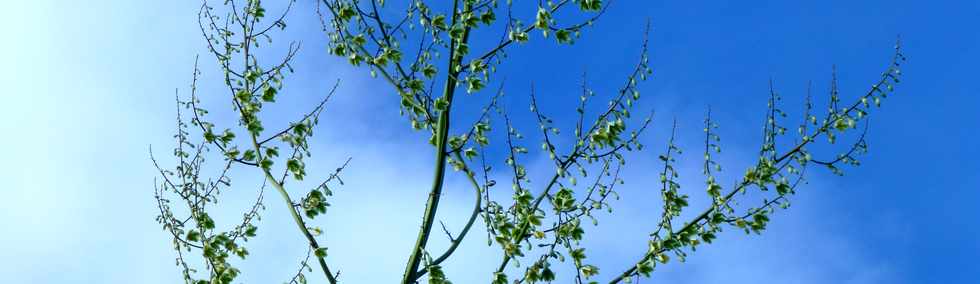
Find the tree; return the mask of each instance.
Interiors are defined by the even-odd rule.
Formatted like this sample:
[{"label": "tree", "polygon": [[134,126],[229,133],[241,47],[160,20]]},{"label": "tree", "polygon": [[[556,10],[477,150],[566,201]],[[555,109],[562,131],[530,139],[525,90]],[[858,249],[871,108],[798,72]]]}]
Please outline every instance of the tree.
[{"label": "tree", "polygon": [[[652,121],[652,113],[639,119],[633,118],[634,103],[641,98],[638,85],[650,75],[645,38],[635,67],[627,71],[621,87],[610,95],[601,95],[583,82],[574,130],[567,146],[556,142],[562,132],[539,107],[533,88],[530,92],[531,114],[538,122],[541,150],[552,160],[554,172],[543,186],[531,185],[523,159],[530,152],[517,125],[513,124],[508,111],[496,103],[503,89],[486,90],[496,79],[496,67],[506,62],[507,50],[517,48],[540,33],[542,40],[553,40],[559,44],[573,44],[609,8],[612,1],[588,0],[563,0],[538,4],[534,20],[522,21],[513,17],[514,3],[489,0],[455,0],[448,6],[416,0],[401,8],[385,1],[323,0],[315,6],[334,55],[346,57],[353,66],[361,66],[388,82],[400,103],[402,112],[413,128],[426,132],[435,152],[434,175],[416,241],[408,253],[402,283],[449,283],[441,265],[451,257],[479,220],[503,255],[492,277],[492,283],[555,281],[558,263],[570,262],[574,269],[568,276],[578,283],[604,281],[619,283],[650,276],[657,266],[684,257],[700,245],[711,243],[725,227],[760,234],[777,208],[786,207],[809,167],[820,166],[842,175],[841,165],[858,165],[858,156],[866,151],[865,137],[868,113],[890,93],[902,74],[898,68],[905,59],[898,44],[892,61],[871,88],[851,101],[842,102],[833,74],[826,114],[818,118],[808,94],[795,139],[785,138],[789,121],[771,82],[758,162],[730,187],[723,186],[714,176],[722,168],[712,157],[722,149],[710,108],[704,120],[703,189],[713,202],[691,220],[677,220],[688,205],[689,194],[682,192],[675,163],[681,151],[672,135],[659,159],[664,165],[659,171],[662,217],[645,248],[637,248],[639,257],[632,266],[603,268],[615,271],[611,279],[598,279],[599,266],[589,261],[580,241],[585,237],[582,225],[597,212],[611,208],[627,153],[644,149],[639,138]],[[262,107],[276,102],[299,44],[290,44],[285,56],[272,64],[259,59],[255,50],[282,28],[293,1],[276,17],[269,17],[260,0],[226,1],[218,10],[205,2],[199,13],[199,23],[211,55],[217,60],[238,124],[220,127],[210,120],[196,93],[199,70],[195,64],[189,99],[177,98],[176,167],[169,169],[152,160],[161,173],[154,192],[160,212],[157,219],[172,236],[179,266],[187,283],[231,283],[239,273],[230,256],[247,257],[246,241],[257,234],[257,220],[265,202],[261,189],[249,210],[227,229],[207,214],[219,202],[221,191],[232,186],[227,172],[233,167],[243,167],[265,177],[261,188],[270,186],[278,192],[310,250],[328,283],[340,283],[337,260],[328,261],[327,247],[318,243],[317,236],[328,232],[311,225],[313,218],[326,213],[333,186],[343,184],[340,175],[347,163],[328,174],[316,188],[302,192],[287,187],[288,179],[306,179],[304,159],[311,155],[309,140],[333,88],[318,105],[283,129],[268,132],[263,126]],[[454,234],[443,226],[451,244],[442,250],[429,247],[447,173],[462,174],[474,188],[474,206],[466,224]],[[502,174],[510,175],[510,199],[501,200],[496,192],[506,191],[490,177],[493,162],[487,160],[486,150],[499,145],[505,154]],[[478,113],[455,113],[459,90],[471,94],[489,94],[489,103]],[[851,131],[856,139],[842,152],[822,160],[810,147],[823,141],[830,144]],[[470,35],[477,29],[501,29],[505,35],[489,46],[476,47]],[[221,162],[217,176],[207,177],[204,172],[209,149],[217,149]],[[305,283],[307,260],[290,282]],[[199,273],[188,258],[199,257],[206,273]],[[605,107],[594,108],[593,100],[608,99]],[[457,134],[449,124],[467,123]],[[559,16],[583,19],[577,22],[559,20]],[[393,21],[383,15],[396,15],[391,10],[403,12]]]}]

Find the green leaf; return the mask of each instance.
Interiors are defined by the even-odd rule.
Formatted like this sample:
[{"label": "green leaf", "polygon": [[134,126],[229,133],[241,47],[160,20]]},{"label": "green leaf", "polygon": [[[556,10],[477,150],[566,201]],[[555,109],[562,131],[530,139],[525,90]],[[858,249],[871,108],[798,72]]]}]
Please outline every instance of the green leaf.
[{"label": "green leaf", "polygon": [[561,29],[563,30],[557,30],[555,33],[556,40],[560,43],[570,43],[572,42],[569,31],[567,30]]},{"label": "green leaf", "polygon": [[301,160],[294,158],[290,158],[292,159],[287,160],[287,168],[293,175],[297,180],[302,180],[305,175],[305,168]]},{"label": "green leaf", "polygon": [[789,184],[780,182],[776,186],[777,194],[784,195],[790,192],[791,190]]},{"label": "green leaf", "polygon": [[502,272],[495,272],[493,276],[492,284],[508,284],[508,282],[507,275]]},{"label": "green leaf", "polygon": [[354,9],[351,5],[341,5],[338,10],[337,15],[337,16],[341,21],[346,22],[348,21],[355,16],[357,12]]},{"label": "green leaf", "polygon": [[319,248],[315,250],[315,255],[319,258],[323,258],[327,256],[327,248]]},{"label": "green leaf", "polygon": [[245,77],[246,81],[250,83],[255,83],[258,79],[260,77],[260,73],[256,70],[251,70],[247,72],[246,71]]},{"label": "green leaf", "polygon": [[598,11],[601,9],[602,5],[602,1],[600,0],[576,0],[580,7],[583,11]]},{"label": "green leaf", "polygon": [[275,96],[277,92],[277,89],[269,86],[265,86],[263,92],[262,96],[262,100],[266,102],[274,102],[275,100]]},{"label": "green leaf", "polygon": [[[256,6],[252,10],[252,14],[257,18],[261,18],[265,16],[265,9],[257,4],[255,4]],[[255,3],[260,3],[257,1],[255,1]]]},{"label": "green leaf", "polygon": [[468,82],[467,80],[468,86],[467,92],[470,93],[475,92],[480,90],[484,87],[484,83],[476,76],[470,76]]},{"label": "green leaf", "polygon": [[477,156],[478,155],[476,151],[476,150],[471,147],[464,150],[464,154],[467,158],[472,159],[472,158]]},{"label": "green leaf", "polygon": [[204,140],[210,143],[214,141],[217,137],[213,132],[209,130],[204,133]]},{"label": "green leaf", "polygon": [[585,265],[580,268],[580,270],[585,277],[589,278],[599,273],[599,268],[593,265]]},{"label": "green leaf", "polygon": [[231,142],[235,137],[235,134],[228,129],[226,129],[223,134],[220,138],[221,141],[226,144]]},{"label": "green leaf", "polygon": [[480,19],[484,24],[488,25],[492,23],[496,18],[494,13],[492,9],[487,9],[482,15],[481,13]]},{"label": "green leaf", "polygon": [[199,241],[200,239],[200,234],[199,232],[195,230],[190,230],[192,231],[189,231],[186,237],[187,241],[194,242]]},{"label": "green leaf", "polygon": [[253,225],[249,224],[246,228],[245,232],[245,236],[249,237],[253,237],[256,236],[257,227],[256,227]]},{"label": "green leaf", "polygon": [[256,157],[256,153],[255,151],[250,149],[245,151],[242,157],[242,160],[247,161],[253,161]]},{"label": "green leaf", "polygon": [[435,17],[434,17],[432,21],[432,26],[440,30],[445,30],[447,29],[446,22],[446,16],[444,15],[439,15]]},{"label": "green leaf", "polygon": [[544,31],[548,31],[549,23],[551,19],[551,14],[544,7],[539,7],[537,13],[536,18],[535,27]]},{"label": "green leaf", "polygon": [[434,106],[437,111],[445,111],[448,106],[449,103],[448,102],[445,98],[440,98],[435,101]]},{"label": "green leaf", "polygon": [[556,277],[555,273],[548,267],[546,267],[542,270],[540,278],[543,281],[548,281],[546,282],[554,281]]},{"label": "green leaf", "polygon": [[527,42],[528,40],[528,34],[522,31],[518,30],[512,30],[509,34],[509,39],[516,42],[521,43]]},{"label": "green leaf", "polygon": [[273,161],[269,159],[262,159],[259,164],[261,168],[262,168],[267,171],[270,170],[272,165],[273,165]]},{"label": "green leaf", "polygon": [[253,134],[257,135],[261,133],[264,129],[259,121],[255,119],[250,119],[247,125],[247,129]]},{"label": "green leaf", "polygon": [[430,64],[425,66],[422,70],[423,75],[428,78],[432,78],[436,75],[437,71],[436,67],[434,65]]}]

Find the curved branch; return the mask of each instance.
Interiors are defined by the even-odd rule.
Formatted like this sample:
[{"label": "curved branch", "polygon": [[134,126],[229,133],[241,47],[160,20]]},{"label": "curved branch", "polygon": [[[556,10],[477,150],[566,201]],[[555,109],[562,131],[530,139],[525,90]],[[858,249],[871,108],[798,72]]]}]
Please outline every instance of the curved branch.
[{"label": "curved branch", "polygon": [[[430,262],[428,266],[415,273],[420,277],[424,275],[428,270],[428,267],[434,266],[440,264],[451,256],[468,233],[482,209],[482,204],[481,187],[476,180],[473,172],[468,167],[464,166],[463,170],[471,184],[473,185],[476,197],[474,207],[470,216],[467,222],[456,238],[451,240],[451,244],[443,254]],[[464,158],[456,151],[455,158],[462,162]]]}]

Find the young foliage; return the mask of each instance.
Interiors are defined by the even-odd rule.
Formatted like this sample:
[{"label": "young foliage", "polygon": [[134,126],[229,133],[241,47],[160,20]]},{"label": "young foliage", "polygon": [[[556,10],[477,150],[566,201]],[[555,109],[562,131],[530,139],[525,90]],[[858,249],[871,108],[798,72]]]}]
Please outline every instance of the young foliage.
[{"label": "young foliage", "polygon": [[[329,51],[388,83],[412,129],[424,131],[435,152],[434,175],[415,244],[410,249],[400,283],[452,283],[443,267],[479,219],[485,226],[488,246],[498,247],[502,254],[489,280],[493,283],[532,283],[556,281],[560,272],[577,283],[630,282],[649,276],[661,265],[684,259],[700,245],[712,243],[726,227],[757,234],[763,232],[776,208],[786,208],[797,187],[805,182],[804,173],[814,164],[841,175],[843,165],[859,165],[857,157],[868,149],[865,137],[868,115],[892,90],[901,77],[900,66],[905,59],[898,44],[892,62],[869,91],[843,104],[833,72],[827,113],[818,120],[808,93],[797,138],[787,139],[786,114],[780,106],[780,97],[771,82],[758,159],[732,187],[724,187],[715,174],[723,169],[714,156],[721,152],[719,126],[708,111],[704,121],[703,188],[686,192],[681,185],[676,164],[684,152],[675,142],[676,120],[663,153],[659,154],[659,184],[661,216],[645,247],[637,248],[638,259],[628,267],[603,267],[611,279],[599,279],[600,267],[588,259],[589,252],[601,249],[583,247],[587,225],[598,226],[597,215],[604,210],[611,214],[627,153],[644,149],[639,137],[652,123],[652,113],[641,118],[632,117],[641,94],[638,85],[652,75],[644,37],[635,66],[624,72],[620,87],[610,91],[592,90],[583,76],[573,129],[565,134],[541,108],[534,87],[528,92],[530,114],[537,123],[539,141],[528,141],[507,110],[496,102],[503,94],[503,83],[497,81],[497,68],[506,62],[506,53],[532,40],[553,40],[556,45],[574,44],[609,7],[612,1],[590,0],[545,1],[525,8],[509,1],[475,0],[388,2],[380,0],[318,0],[316,10],[329,42]],[[188,282],[198,281],[196,271],[183,260],[184,252],[201,252],[209,275],[203,281],[228,283],[239,273],[228,261],[228,255],[247,256],[242,242],[256,233],[254,222],[262,205],[262,191],[240,225],[229,231],[218,231],[205,206],[217,203],[218,187],[231,185],[223,171],[213,183],[198,175],[207,147],[217,148],[224,159],[225,170],[235,165],[252,169],[279,192],[309,246],[328,282],[339,282],[325,262],[329,252],[315,240],[323,231],[305,223],[327,212],[330,186],[347,163],[328,175],[325,181],[295,202],[285,185],[288,175],[300,181],[307,176],[304,159],[310,156],[308,141],[328,95],[317,107],[283,130],[270,134],[262,123],[262,109],[282,95],[284,77],[299,46],[291,45],[285,58],[269,67],[260,63],[254,50],[276,28],[285,29],[284,14],[270,22],[259,0],[225,2],[226,13],[221,15],[205,3],[201,11],[201,29],[224,74],[223,82],[239,119],[237,126],[219,131],[215,124],[207,121],[196,95],[197,68],[189,101],[178,104],[194,113],[190,122],[204,139],[194,144],[178,111],[178,146],[173,155],[181,162],[175,171],[160,169],[165,182],[158,186],[157,198],[161,213],[158,219],[173,236],[179,264]],[[473,206],[466,223],[455,233],[441,224],[450,245],[440,251],[429,246],[447,173],[459,173],[468,180],[474,193]],[[554,170],[543,183],[532,183],[526,163],[537,143]],[[823,141],[833,145],[846,132],[859,132],[858,138],[843,152],[825,159],[810,149]],[[702,190],[712,202],[691,219],[679,219],[689,206],[690,195]],[[478,115],[457,112],[461,100],[480,100],[490,101]],[[480,29],[498,32],[504,36],[488,46],[470,38]],[[178,217],[164,194],[176,195],[186,205],[191,217]],[[290,282],[305,283],[306,260]],[[514,9],[532,9],[533,18],[514,18]],[[484,154],[495,146],[505,154],[496,161]],[[510,185],[508,189],[490,176],[505,176]],[[280,157],[280,147],[291,154]],[[272,174],[278,164],[282,174]],[[449,127],[462,121],[464,127]]]},{"label": "young foliage", "polygon": [[[422,221],[422,227],[403,276],[402,283],[413,283],[446,258],[440,258],[427,265],[420,265],[434,221],[443,182],[444,168],[447,161],[471,180],[478,197],[470,225],[479,213],[487,227],[489,237],[501,248],[504,256],[493,278],[495,282],[533,282],[554,280],[552,261],[566,259],[558,248],[571,257],[576,273],[576,281],[588,281],[599,269],[586,263],[585,249],[577,246],[584,233],[580,226],[583,216],[595,221],[591,210],[610,207],[605,198],[614,192],[613,185],[622,182],[616,174],[625,161],[623,152],[642,148],[637,139],[650,121],[649,117],[638,126],[629,127],[631,108],[640,95],[636,85],[650,74],[645,41],[639,63],[628,75],[622,88],[612,95],[607,108],[595,119],[586,119],[586,105],[596,94],[584,85],[573,142],[565,151],[551,141],[561,132],[538,107],[533,89],[531,93],[531,110],[542,133],[542,149],[554,162],[555,174],[542,188],[532,189],[522,157],[530,151],[521,145],[523,136],[501,108],[492,102],[487,109],[494,109],[504,123],[506,156],[505,163],[511,175],[512,199],[502,204],[487,193],[492,185],[488,179],[482,184],[475,180],[471,161],[489,145],[486,130],[490,129],[490,121],[485,112],[467,133],[449,134],[449,125],[457,88],[477,94],[493,80],[497,66],[504,62],[506,51],[530,40],[533,33],[540,33],[544,40],[553,35],[558,44],[570,44],[609,7],[600,1],[550,1],[537,7],[534,19],[522,21],[511,16],[515,6],[510,2],[466,0],[453,1],[448,8],[424,1],[413,1],[399,13],[403,17],[386,20],[382,15],[390,15],[382,1],[360,1],[324,0],[323,4],[333,18],[323,20],[334,55],[347,57],[352,65],[367,67],[372,75],[379,74],[390,83],[401,102],[402,110],[414,128],[428,130],[436,152],[436,176]],[[774,206],[783,204],[802,179],[802,171],[808,163],[821,163],[834,170],[838,162],[856,161],[853,156],[864,147],[863,138],[838,160],[823,162],[801,158],[809,156],[806,146],[818,136],[836,137],[837,133],[852,129],[867,112],[866,108],[836,109],[836,89],[832,93],[833,110],[813,133],[801,133],[803,141],[790,151],[778,153],[776,137],[785,133],[785,128],[777,124],[776,119],[785,115],[777,106],[778,96],[772,91],[760,160],[731,193],[722,194],[724,189],[712,176],[711,167],[720,167],[711,157],[710,150],[720,151],[714,122],[706,118],[705,172],[708,192],[714,202],[698,219],[682,223],[674,220],[688,204],[688,195],[681,193],[674,162],[681,149],[670,140],[665,154],[660,157],[664,164],[661,180],[663,215],[659,228],[651,234],[649,250],[640,261],[613,281],[651,272],[656,262],[667,263],[669,252],[683,260],[685,248],[713,240],[723,224],[731,224],[750,232],[759,232],[764,229]],[[751,186],[764,190],[774,187],[778,195],[742,215],[737,214],[731,204],[735,192],[743,192]],[[489,47],[475,47],[469,37],[476,29],[502,29],[507,36]],[[860,100],[877,100],[898,76],[897,67],[902,55],[897,53],[896,60],[873,90]],[[518,259],[527,259],[531,262],[518,277],[507,277],[507,263]],[[559,20],[561,13],[586,13],[590,19],[577,23],[566,23]],[[529,255],[535,247],[547,247],[546,251],[536,256]],[[576,183],[580,179],[594,178],[588,187]],[[480,167],[486,176],[489,168],[482,159]],[[432,88],[437,83],[444,85],[440,93]],[[454,248],[461,238],[450,238]],[[589,175],[597,164],[600,172]],[[469,223],[460,235],[470,229]]]},{"label": "young foliage", "polygon": [[[343,184],[338,175],[347,163],[329,175],[316,187],[308,191],[300,202],[295,202],[286,186],[288,177],[301,181],[307,176],[304,159],[310,156],[309,140],[327,101],[335,91],[336,86],[311,110],[279,131],[270,132],[262,122],[264,107],[275,102],[283,93],[285,75],[292,72],[290,62],[298,51],[300,44],[290,43],[285,56],[269,65],[259,58],[257,49],[272,42],[272,33],[286,27],[285,18],[294,3],[289,1],[283,12],[276,17],[269,18],[261,0],[242,1],[225,1],[218,9],[205,2],[199,12],[199,27],[208,44],[208,50],[220,66],[224,90],[237,117],[237,124],[219,128],[219,123],[207,119],[208,111],[198,98],[197,85],[200,72],[195,62],[190,97],[185,101],[178,100],[177,148],[173,152],[179,163],[174,170],[164,169],[153,159],[164,181],[157,186],[156,197],[160,213],[157,219],[173,236],[175,249],[178,253],[177,261],[187,283],[231,283],[241,272],[231,264],[231,255],[244,259],[249,255],[243,243],[257,234],[256,221],[263,206],[264,189],[268,184],[278,192],[329,282],[336,283],[336,274],[332,273],[326,263],[327,249],[319,245],[316,237],[322,233],[321,229],[305,225],[307,221],[327,212],[327,198],[332,195],[330,184],[335,182]],[[264,179],[254,204],[239,223],[229,230],[221,231],[222,222],[212,218],[210,212],[218,201],[221,189],[232,186],[227,172],[234,166],[247,168]],[[213,180],[202,173],[208,151],[215,147],[223,160],[223,170]],[[201,274],[184,257],[195,252],[202,256],[205,273]],[[299,271],[289,282],[303,283],[306,279],[302,271],[309,268],[305,259]],[[201,140],[191,139],[191,131],[199,132]],[[191,117],[185,120],[180,109],[190,111]],[[172,199],[180,200],[181,208],[175,208]]]}]

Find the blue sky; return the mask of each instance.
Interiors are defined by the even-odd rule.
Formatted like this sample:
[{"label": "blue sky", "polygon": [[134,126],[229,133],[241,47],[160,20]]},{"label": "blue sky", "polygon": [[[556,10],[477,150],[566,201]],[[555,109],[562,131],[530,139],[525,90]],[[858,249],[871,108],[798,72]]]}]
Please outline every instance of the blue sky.
[{"label": "blue sky", "polygon": [[[700,248],[684,263],[671,263],[654,277],[665,283],[970,283],[980,271],[980,229],[978,140],[979,120],[975,62],[980,62],[979,3],[972,1],[908,1],[756,1],[750,4],[719,1],[646,1],[642,4],[617,1],[608,14],[571,47],[542,42],[521,47],[499,71],[508,79],[505,104],[517,114],[526,110],[526,93],[532,81],[546,103],[542,108],[570,126],[581,74],[588,71],[592,87],[609,93],[635,59],[644,24],[649,18],[653,77],[641,86],[645,96],[640,107],[657,110],[654,128],[644,138],[649,150],[632,154],[615,214],[600,215],[600,229],[590,229],[590,254],[606,276],[625,267],[645,249],[646,236],[657,220],[656,193],[650,184],[671,118],[678,118],[680,146],[693,149],[701,138],[701,117],[709,104],[720,122],[725,154],[720,157],[729,173],[738,173],[753,160],[770,77],[785,97],[787,110],[795,114],[810,79],[815,90],[827,90],[831,67],[836,63],[844,98],[864,92],[887,65],[895,37],[901,33],[909,60],[904,69],[905,80],[872,118],[869,155],[842,178],[815,170],[788,210],[779,212],[761,237],[727,230],[716,244]],[[6,283],[172,283],[179,280],[166,234],[154,223],[153,170],[147,155],[150,144],[162,155],[171,144],[174,89],[186,94],[195,55],[206,51],[196,26],[197,1],[21,1],[6,4],[0,22],[7,30],[0,51],[2,93],[0,178],[7,183],[0,193],[0,274]],[[343,188],[338,191],[328,216],[317,224],[338,231],[325,237],[334,264],[352,284],[396,281],[413,239],[426,194],[432,158],[424,137],[408,128],[385,84],[325,53],[325,44],[308,1],[300,1],[282,41],[301,40],[304,45],[282,102],[270,112],[285,115],[313,101],[341,78],[339,93],[329,105],[313,147],[315,159],[309,162],[309,172],[329,172],[349,156],[354,157]],[[250,242],[252,256],[240,264],[247,283],[280,283],[289,277],[305,249],[279,202],[269,200],[258,238]],[[481,234],[473,234],[446,269],[456,283],[483,283],[500,256]],[[450,176],[441,219],[458,226],[471,201],[460,176]],[[697,197],[700,193],[699,155],[691,152],[680,163],[686,190]],[[235,173],[244,187],[228,194],[229,216],[252,195],[259,180],[245,172]],[[209,58],[202,56],[204,77],[217,75]],[[547,174],[545,160],[538,158],[529,168]]]}]

